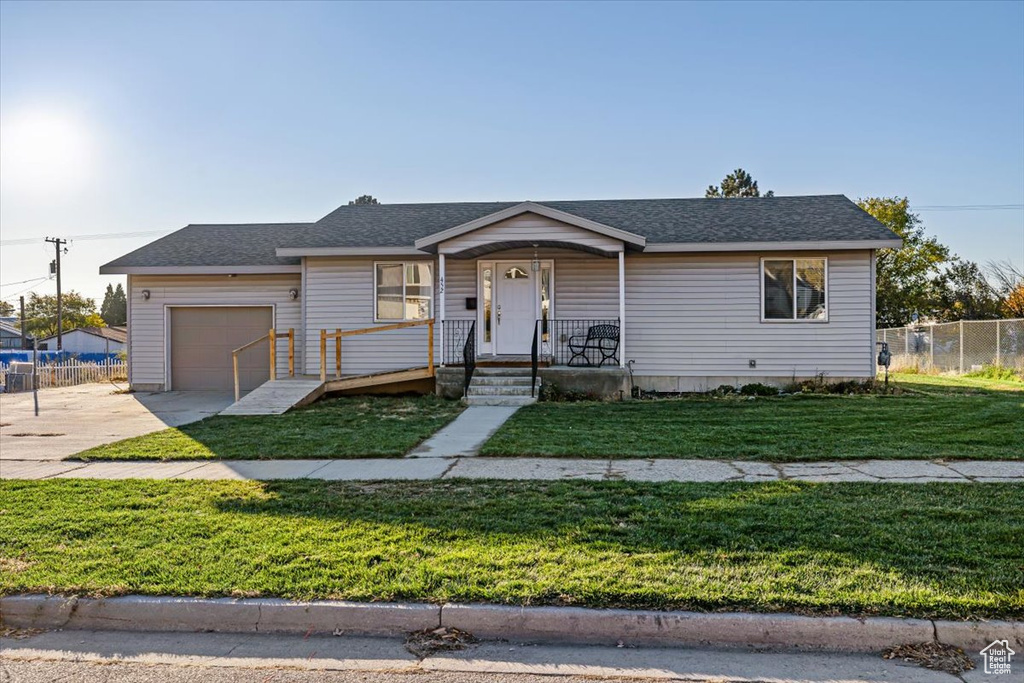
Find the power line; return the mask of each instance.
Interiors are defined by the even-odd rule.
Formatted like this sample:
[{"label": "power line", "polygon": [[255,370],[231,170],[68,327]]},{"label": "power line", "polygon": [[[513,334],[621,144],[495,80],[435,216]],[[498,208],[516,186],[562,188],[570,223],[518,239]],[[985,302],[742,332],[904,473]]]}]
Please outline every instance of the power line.
[{"label": "power line", "polygon": [[[132,238],[171,232],[173,229],[165,229],[161,230],[142,231],[123,233],[105,233],[80,235],[68,237],[69,241],[85,241],[111,239]],[[12,246],[34,244],[41,242],[40,238],[18,238],[20,239],[0,240],[0,246]]]},{"label": "power line", "polygon": [[[38,282],[27,287],[17,291],[12,294],[7,295],[7,299],[13,297],[34,289],[38,287],[42,282]],[[45,277],[41,280],[48,280],[48,277]]]},{"label": "power line", "polygon": [[40,277],[15,282],[0,284],[0,288],[10,286],[31,282],[35,282],[47,278],[47,276]]},{"label": "power line", "polygon": [[978,204],[976,205],[929,205],[911,206],[911,210],[940,211],[986,211],[1009,210],[1024,210],[1024,204]]}]

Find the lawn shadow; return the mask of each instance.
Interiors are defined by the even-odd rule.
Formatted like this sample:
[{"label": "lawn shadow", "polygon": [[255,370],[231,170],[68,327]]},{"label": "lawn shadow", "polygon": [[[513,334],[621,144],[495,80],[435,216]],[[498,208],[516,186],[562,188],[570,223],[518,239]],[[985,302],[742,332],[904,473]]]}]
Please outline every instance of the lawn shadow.
[{"label": "lawn shadow", "polygon": [[[819,612],[821,591],[835,589],[836,597],[827,608],[847,612],[865,609],[860,601],[873,590],[892,591],[911,603],[952,595],[1017,595],[1024,582],[1024,551],[1017,541],[1024,536],[1024,497],[1019,486],[987,485],[984,492],[963,484],[815,484],[791,482],[710,484],[610,482],[454,482],[267,482],[260,485],[262,495],[218,499],[217,508],[225,513],[318,520],[338,534],[364,533],[368,565],[409,562],[410,545],[437,572],[436,562],[452,573],[448,581],[498,561],[535,567],[535,573],[558,572],[561,561],[591,566],[598,584],[614,584],[626,577],[603,574],[639,572],[648,561],[677,575],[679,581],[728,582],[735,576],[737,595],[691,596],[671,607],[709,609],[730,605],[758,609],[771,606],[772,597],[762,598],[743,581],[759,581],[766,593],[783,593]],[[589,599],[615,606],[665,607],[642,585],[631,588],[588,589]],[[529,596],[530,603],[566,604],[582,599],[568,586]],[[1024,605],[1017,598],[1015,613],[1024,616]],[[857,582],[864,582],[861,591],[848,592]]]}]

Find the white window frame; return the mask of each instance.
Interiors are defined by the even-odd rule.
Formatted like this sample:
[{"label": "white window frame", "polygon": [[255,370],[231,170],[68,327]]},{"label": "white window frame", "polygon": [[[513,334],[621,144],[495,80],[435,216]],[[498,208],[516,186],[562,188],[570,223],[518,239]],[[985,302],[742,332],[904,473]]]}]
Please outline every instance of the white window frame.
[{"label": "white window frame", "polygon": [[[830,295],[829,260],[828,256],[808,255],[779,255],[760,258],[759,277],[760,309],[760,322],[772,324],[776,323],[789,324],[795,323],[802,324],[821,324],[828,323],[830,319]],[[765,311],[765,261],[791,261],[793,265],[793,300],[794,317],[789,319],[773,318],[766,318]],[[797,260],[824,260],[824,281],[825,287],[824,296],[825,318],[801,318],[795,317],[797,313],[797,273],[796,264]]]},{"label": "white window frame", "polygon": [[436,267],[434,261],[374,261],[373,266],[373,318],[375,323],[418,322],[422,319],[411,319],[406,317],[382,319],[378,314],[378,266],[402,266],[402,292],[403,312],[405,308],[407,281],[407,266],[412,265],[420,265],[427,264],[430,268],[430,301],[428,317],[422,320],[433,319],[435,311]]}]

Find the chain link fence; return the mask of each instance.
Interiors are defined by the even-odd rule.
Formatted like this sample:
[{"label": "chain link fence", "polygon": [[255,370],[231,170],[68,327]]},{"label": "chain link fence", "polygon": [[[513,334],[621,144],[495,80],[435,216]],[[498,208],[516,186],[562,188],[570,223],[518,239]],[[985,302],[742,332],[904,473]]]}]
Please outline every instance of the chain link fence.
[{"label": "chain link fence", "polygon": [[888,343],[892,358],[892,370],[916,368],[924,371],[964,373],[980,369],[984,366],[998,366],[1012,368],[1024,374],[1024,319],[1004,319],[1000,320],[966,321],[929,325],[921,325],[876,330],[876,341]]}]

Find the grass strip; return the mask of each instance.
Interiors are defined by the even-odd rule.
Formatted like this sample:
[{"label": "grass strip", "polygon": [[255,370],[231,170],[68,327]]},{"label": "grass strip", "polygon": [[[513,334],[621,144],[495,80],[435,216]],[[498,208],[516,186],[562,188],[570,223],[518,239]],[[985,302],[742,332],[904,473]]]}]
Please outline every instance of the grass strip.
[{"label": "grass strip", "polygon": [[527,605],[564,605],[661,609],[788,611],[817,614],[886,615],[946,618],[1022,618],[1024,607],[1024,486],[1007,484],[893,484],[554,482],[463,481],[330,483],[314,482],[0,480],[0,591],[217,596],[273,596],[296,599],[332,598],[365,601],[461,601]]}]

